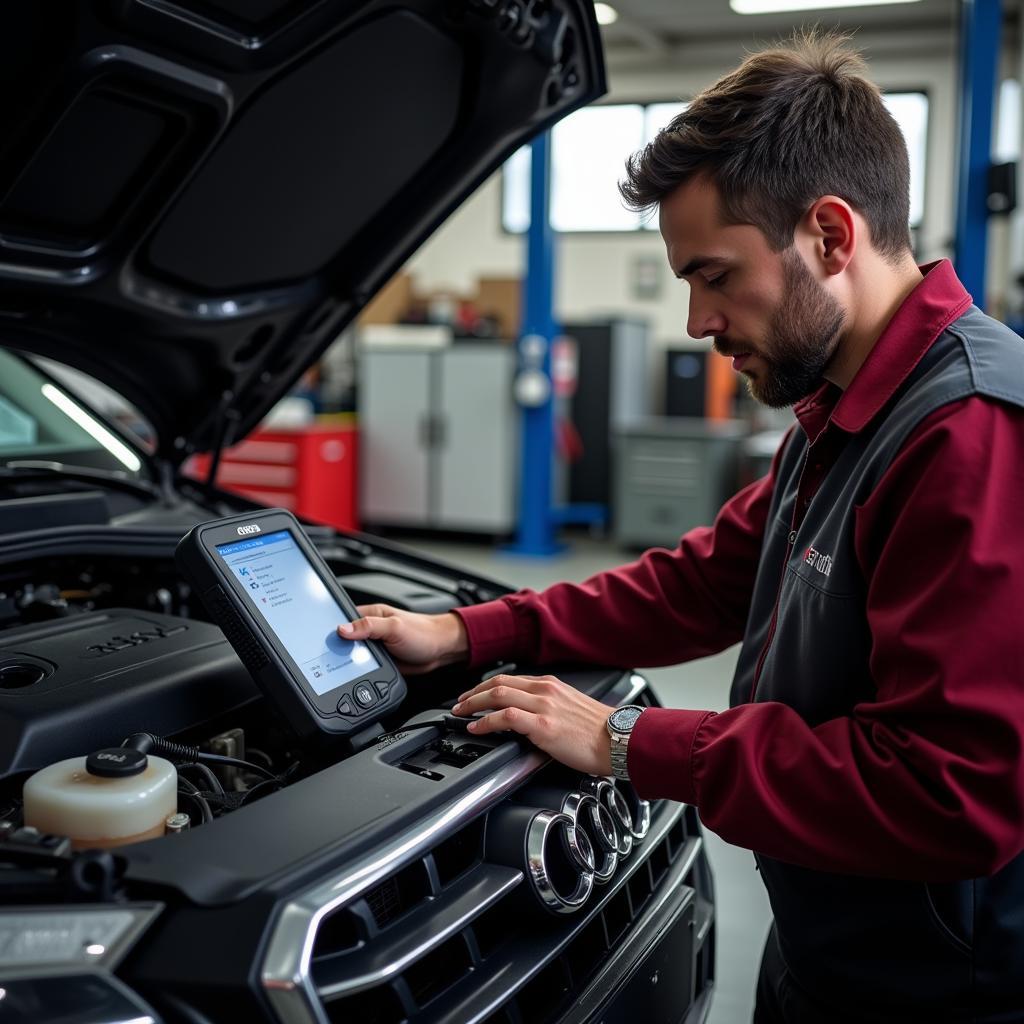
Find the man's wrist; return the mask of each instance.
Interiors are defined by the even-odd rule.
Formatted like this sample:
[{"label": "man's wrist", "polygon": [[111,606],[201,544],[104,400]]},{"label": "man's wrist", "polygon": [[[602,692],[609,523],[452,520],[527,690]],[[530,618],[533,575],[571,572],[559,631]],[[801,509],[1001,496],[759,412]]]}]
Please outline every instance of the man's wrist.
[{"label": "man's wrist", "polygon": [[597,738],[597,757],[600,768],[595,774],[603,776],[609,776],[613,774],[611,752],[611,738],[606,726],[606,722],[601,722],[600,734]]},{"label": "man's wrist", "polygon": [[444,664],[452,664],[462,661],[468,660],[469,654],[468,631],[460,616],[453,612],[449,612],[438,615],[438,623],[441,628],[440,659]]}]

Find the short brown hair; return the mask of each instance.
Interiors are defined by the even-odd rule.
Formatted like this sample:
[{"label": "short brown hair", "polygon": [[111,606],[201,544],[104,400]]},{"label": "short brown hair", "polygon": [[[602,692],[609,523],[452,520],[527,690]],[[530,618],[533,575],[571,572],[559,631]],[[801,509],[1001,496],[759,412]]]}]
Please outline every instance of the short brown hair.
[{"label": "short brown hair", "polygon": [[626,162],[627,179],[618,186],[628,206],[637,211],[651,210],[679,185],[701,173],[717,186],[727,222],[758,226],[776,252],[791,245],[796,224],[812,203],[822,195],[835,194],[849,202],[867,221],[874,249],[893,260],[909,250],[909,167],[906,144],[877,87],[866,78],[866,64],[843,35],[812,30],[798,33],[783,45],[748,55],[738,68],[704,91],[645,147]]}]

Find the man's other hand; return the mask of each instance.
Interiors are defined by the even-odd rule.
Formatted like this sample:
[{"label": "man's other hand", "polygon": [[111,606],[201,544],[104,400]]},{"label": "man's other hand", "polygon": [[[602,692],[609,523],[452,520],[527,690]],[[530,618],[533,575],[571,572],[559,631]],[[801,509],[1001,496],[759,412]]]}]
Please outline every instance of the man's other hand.
[{"label": "man's other hand", "polygon": [[543,677],[496,675],[461,695],[453,710],[456,715],[468,716],[486,709],[492,712],[467,727],[473,735],[511,730],[523,735],[552,757],[574,769],[600,776],[611,775],[610,738],[605,724],[611,708],[552,676]]},{"label": "man's other hand", "polygon": [[453,613],[429,615],[402,610],[383,604],[358,607],[361,618],[338,626],[338,635],[346,640],[374,640],[382,643],[402,673],[408,675],[422,674],[444,665],[455,663],[468,657],[468,642],[465,628],[460,618]]}]

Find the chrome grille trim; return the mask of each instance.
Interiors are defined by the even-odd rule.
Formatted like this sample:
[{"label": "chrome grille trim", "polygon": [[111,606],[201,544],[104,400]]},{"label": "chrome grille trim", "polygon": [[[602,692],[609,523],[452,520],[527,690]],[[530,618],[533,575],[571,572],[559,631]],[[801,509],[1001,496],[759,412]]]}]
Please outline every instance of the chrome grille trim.
[{"label": "chrome grille trim", "polygon": [[[703,848],[703,837],[697,836],[688,840],[686,854],[671,870],[656,902],[645,908],[643,912],[633,923],[631,931],[617,951],[620,956],[628,957],[631,950],[638,950],[641,938],[648,923],[659,914],[662,909],[673,896],[682,881],[693,868]],[[578,994],[577,1004],[578,1012],[569,1011],[563,1019],[566,1024],[577,1024],[590,1018],[593,1012],[593,1006],[584,1006],[584,998],[590,991],[589,986]],[[476,1024],[475,1020],[465,1024]],[[704,1019],[696,1016],[696,1020]]]},{"label": "chrome grille trim", "polygon": [[433,934],[429,940],[408,951],[378,970],[361,975],[354,975],[341,982],[319,986],[318,993],[323,998],[332,998],[373,985],[404,970],[411,964],[442,944],[490,907],[519,884],[523,877],[521,872],[516,876],[510,876],[470,912],[464,914]]},{"label": "chrome grille trim", "polygon": [[648,682],[643,676],[638,673],[632,673],[629,680],[630,686],[629,690],[620,698],[616,698],[616,706],[633,703],[636,699],[644,690],[648,688]]},{"label": "chrome grille trim", "polygon": [[[330,1024],[311,975],[311,958],[318,928],[326,915],[353,900],[403,866],[428,852],[432,847],[515,790],[550,759],[539,751],[532,751],[499,769],[495,775],[455,800],[452,804],[426,818],[420,827],[407,836],[397,837],[348,867],[303,892],[284,905],[271,932],[261,972],[261,985],[282,1024]],[[613,706],[634,701],[649,684],[640,673],[632,673],[614,685],[604,699]]]},{"label": "chrome grille trim", "polygon": [[310,974],[310,962],[317,929],[327,914],[358,896],[413,859],[428,852],[430,848],[522,784],[549,759],[546,755],[534,750],[498,770],[494,776],[457,799],[454,803],[431,816],[413,834],[396,838],[350,867],[301,894],[284,907],[272,932],[261,974],[262,984],[280,1019],[286,1024],[329,1024]]},{"label": "chrome grille trim", "polygon": [[[650,919],[663,907],[679,884],[693,868],[704,846],[702,836],[688,836],[682,851],[659,884],[660,893],[656,901],[652,901],[631,924],[623,948],[637,942]],[[648,850],[660,843],[686,813],[685,805],[675,804],[665,808],[650,836],[650,845],[641,848],[637,855],[622,865],[612,888],[618,893],[646,863]],[[507,998],[507,993],[503,992],[500,1000],[489,1003],[462,1019],[459,1024],[481,1024],[499,1010]],[[550,957],[537,961],[531,971],[521,976],[513,994],[513,998],[540,972],[550,963]],[[608,906],[607,891],[594,890],[597,894],[592,900],[594,910],[601,914]],[[562,953],[568,940],[563,940],[554,951],[555,959]]]}]

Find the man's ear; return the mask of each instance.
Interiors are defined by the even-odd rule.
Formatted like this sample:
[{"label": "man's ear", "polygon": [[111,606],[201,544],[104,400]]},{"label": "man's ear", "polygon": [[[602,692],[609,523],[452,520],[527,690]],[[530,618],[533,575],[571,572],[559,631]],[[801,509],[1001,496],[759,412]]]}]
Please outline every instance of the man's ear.
[{"label": "man's ear", "polygon": [[814,255],[824,273],[830,275],[838,274],[845,270],[853,256],[858,241],[859,225],[851,205],[841,198],[833,195],[827,195],[816,200],[802,219],[801,226],[813,242]]}]

